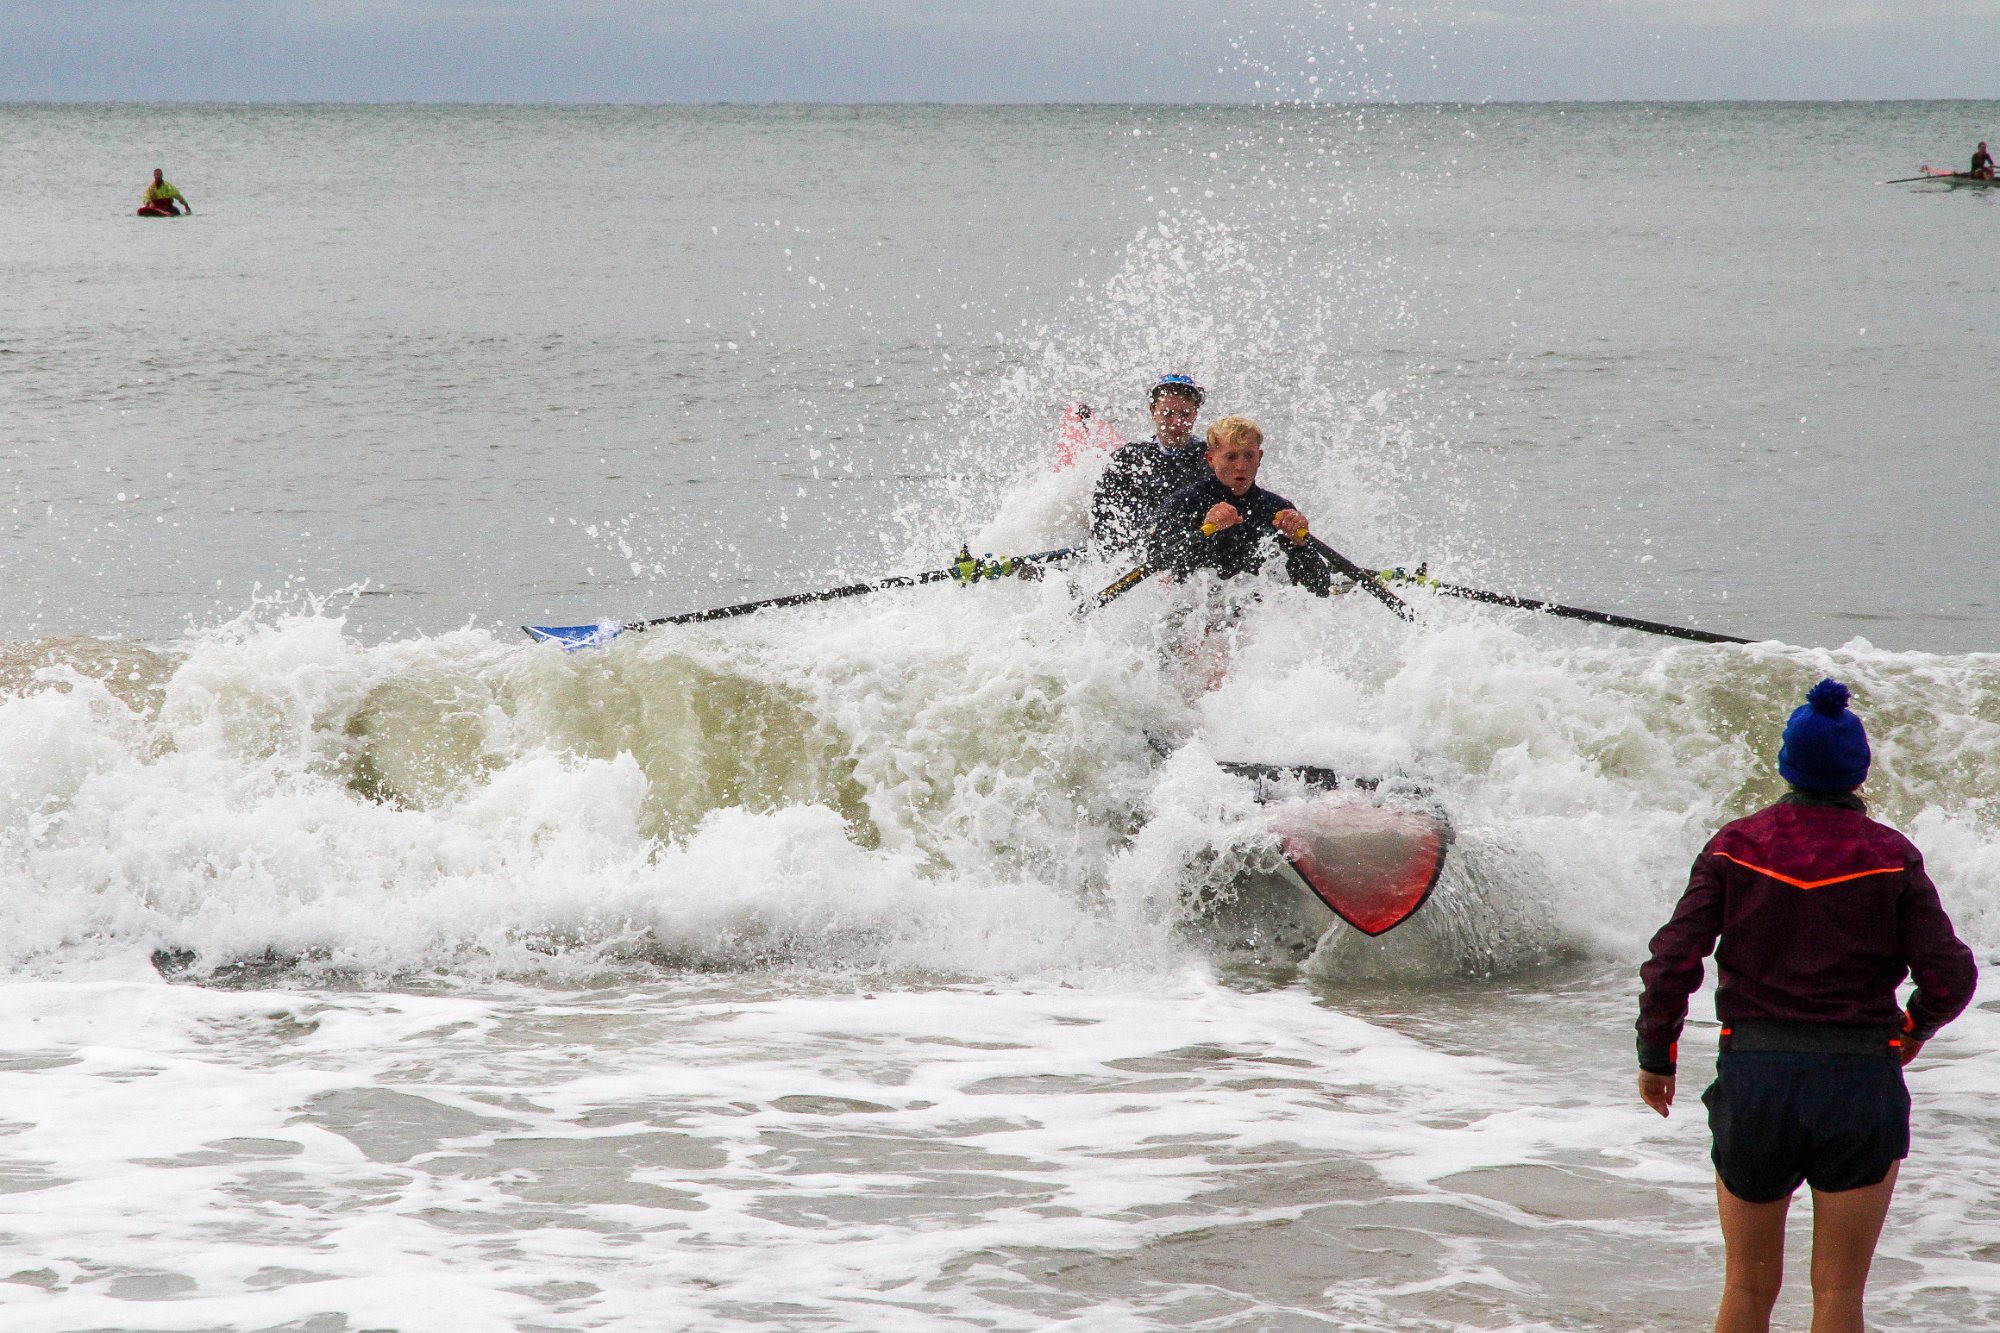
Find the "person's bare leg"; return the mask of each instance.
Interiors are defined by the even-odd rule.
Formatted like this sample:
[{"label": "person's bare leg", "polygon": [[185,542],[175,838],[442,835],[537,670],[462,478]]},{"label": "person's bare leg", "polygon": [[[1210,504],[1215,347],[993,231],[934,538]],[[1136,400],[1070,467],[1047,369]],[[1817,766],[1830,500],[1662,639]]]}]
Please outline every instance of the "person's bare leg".
[{"label": "person's bare leg", "polygon": [[1716,1185],[1717,1205],[1725,1247],[1724,1288],[1714,1327],[1716,1333],[1769,1333],[1771,1314],[1782,1285],[1786,1220],[1790,1202],[1789,1196],[1771,1203],[1751,1203],[1734,1196],[1718,1177]]},{"label": "person's bare leg", "polygon": [[1813,1247],[1810,1273],[1814,1295],[1811,1333],[1864,1333],[1864,1290],[1876,1246],[1891,1200],[1901,1164],[1893,1163],[1884,1179],[1875,1185],[1832,1193],[1813,1192]]}]

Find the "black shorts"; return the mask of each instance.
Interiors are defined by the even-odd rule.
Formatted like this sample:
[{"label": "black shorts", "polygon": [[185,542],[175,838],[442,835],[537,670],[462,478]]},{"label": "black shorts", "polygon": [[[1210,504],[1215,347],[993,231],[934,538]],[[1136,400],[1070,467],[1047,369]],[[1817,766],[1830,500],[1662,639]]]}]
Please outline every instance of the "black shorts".
[{"label": "black shorts", "polygon": [[1802,1182],[1821,1192],[1838,1192],[1878,1184],[1908,1151],[1910,1099],[1895,1056],[1774,1051],[1728,1051],[1719,1055],[1717,1080],[1703,1094],[1713,1138],[1712,1160],[1723,1184],[1738,1198],[1751,1203],[1773,1202],[1790,1196]]}]

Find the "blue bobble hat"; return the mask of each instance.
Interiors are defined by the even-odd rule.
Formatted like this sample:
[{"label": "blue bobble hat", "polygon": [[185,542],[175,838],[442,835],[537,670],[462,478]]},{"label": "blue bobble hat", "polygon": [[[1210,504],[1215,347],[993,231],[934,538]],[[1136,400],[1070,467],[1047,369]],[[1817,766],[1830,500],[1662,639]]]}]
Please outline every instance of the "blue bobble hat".
[{"label": "blue bobble hat", "polygon": [[1808,693],[1807,703],[1793,711],[1785,727],[1778,761],[1780,774],[1796,788],[1818,791],[1845,791],[1859,787],[1866,779],[1872,758],[1862,721],[1848,709],[1850,693],[1845,684],[1825,678]]},{"label": "blue bobble hat", "polygon": [[1170,373],[1161,376],[1151,390],[1148,403],[1156,403],[1162,395],[1172,393],[1189,397],[1199,406],[1205,398],[1205,392],[1190,375],[1183,373]]}]

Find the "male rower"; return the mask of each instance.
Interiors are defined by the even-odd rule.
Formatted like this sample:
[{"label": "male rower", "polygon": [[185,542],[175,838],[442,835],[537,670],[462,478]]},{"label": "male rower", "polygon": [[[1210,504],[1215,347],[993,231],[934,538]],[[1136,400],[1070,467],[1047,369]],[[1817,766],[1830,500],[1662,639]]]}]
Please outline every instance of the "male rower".
[{"label": "male rower", "polygon": [[1256,572],[1273,556],[1282,553],[1289,580],[1324,597],[1330,593],[1331,575],[1323,557],[1308,542],[1308,520],[1288,499],[1255,484],[1263,456],[1261,428],[1244,416],[1228,416],[1213,423],[1208,430],[1205,459],[1210,475],[1173,495],[1154,517],[1148,541],[1148,564],[1181,579],[1198,569],[1208,569],[1225,578]]},{"label": "male rower", "polygon": [[140,212],[160,216],[176,216],[179,212],[192,213],[192,208],[178,188],[164,180],[163,169],[155,168],[150,185],[146,188]]},{"label": "male rower", "polygon": [[1152,439],[1125,444],[1114,452],[1092,495],[1090,527],[1092,538],[1101,549],[1114,550],[1135,545],[1145,538],[1150,520],[1162,503],[1179,491],[1210,476],[1201,441],[1192,436],[1193,421],[1206,395],[1188,374],[1164,374],[1150,390],[1149,412],[1157,431]]},{"label": "male rower", "polygon": [[1991,180],[1995,175],[1994,159],[1988,153],[1986,141],[1980,141],[1972,158],[1968,174],[1974,179]]}]

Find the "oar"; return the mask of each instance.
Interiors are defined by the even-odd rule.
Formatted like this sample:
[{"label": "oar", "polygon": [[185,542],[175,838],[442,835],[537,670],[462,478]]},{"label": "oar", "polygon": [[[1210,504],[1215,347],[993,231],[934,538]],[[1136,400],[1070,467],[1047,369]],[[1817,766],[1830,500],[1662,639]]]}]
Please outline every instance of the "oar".
[{"label": "oar", "polygon": [[1414,611],[1385,587],[1375,575],[1363,569],[1319,538],[1308,533],[1305,540],[1316,550],[1340,573],[1347,577],[1405,621],[1414,621]]},{"label": "oar", "polygon": [[1141,565],[1132,569],[1104,588],[1096,594],[1090,607],[1081,609],[1095,609],[1103,607],[1138,585],[1155,572],[1151,566]]},{"label": "oar", "polygon": [[[1335,770],[1319,766],[1298,764],[1276,764],[1236,761],[1214,760],[1215,765],[1220,769],[1235,776],[1266,780],[1298,779],[1307,785],[1329,790],[1350,787],[1373,791],[1381,787],[1385,779],[1377,776],[1358,777],[1339,773]],[[1163,758],[1170,758],[1180,749],[1180,744],[1149,731],[1145,736],[1149,746]]]},{"label": "oar", "polygon": [[1746,644],[1754,641],[1745,638],[1556,603],[1542,599],[1488,591],[1437,581],[1425,576],[1420,569],[1416,576],[1405,575],[1399,570],[1384,571],[1384,577],[1408,579],[1442,594],[1496,605],[1530,610],[1555,616],[1701,642]]},{"label": "oar", "polygon": [[1075,556],[1076,548],[1062,548],[999,560],[977,559],[962,551],[960,559],[948,567],[853,584],[631,622],[610,621],[581,626],[521,627],[533,639],[560,643],[567,650],[599,646],[627,631],[642,631],[658,626],[694,623],[737,617],[768,609],[797,606],[953,579],[968,583],[1008,575],[1023,567],[1054,563]]},{"label": "oar", "polygon": [[1372,791],[1381,787],[1385,779],[1375,776],[1351,776],[1320,766],[1297,764],[1275,764],[1217,760],[1216,767],[1235,776],[1276,781],[1295,777],[1308,786],[1328,790],[1349,787]]},{"label": "oar", "polygon": [[1901,183],[1907,183],[1939,179],[1939,177],[1926,171],[1925,174],[1914,177],[1894,179],[1877,182],[1882,185]]},{"label": "oar", "polygon": [[[1356,583],[1405,621],[1414,620],[1414,613],[1410,607],[1386,588],[1379,580],[1320,539],[1307,533],[1307,542],[1323,556],[1336,570]],[[1136,586],[1154,571],[1150,567],[1142,565],[1121,576],[1096,594],[1092,609],[1102,607]]]}]

